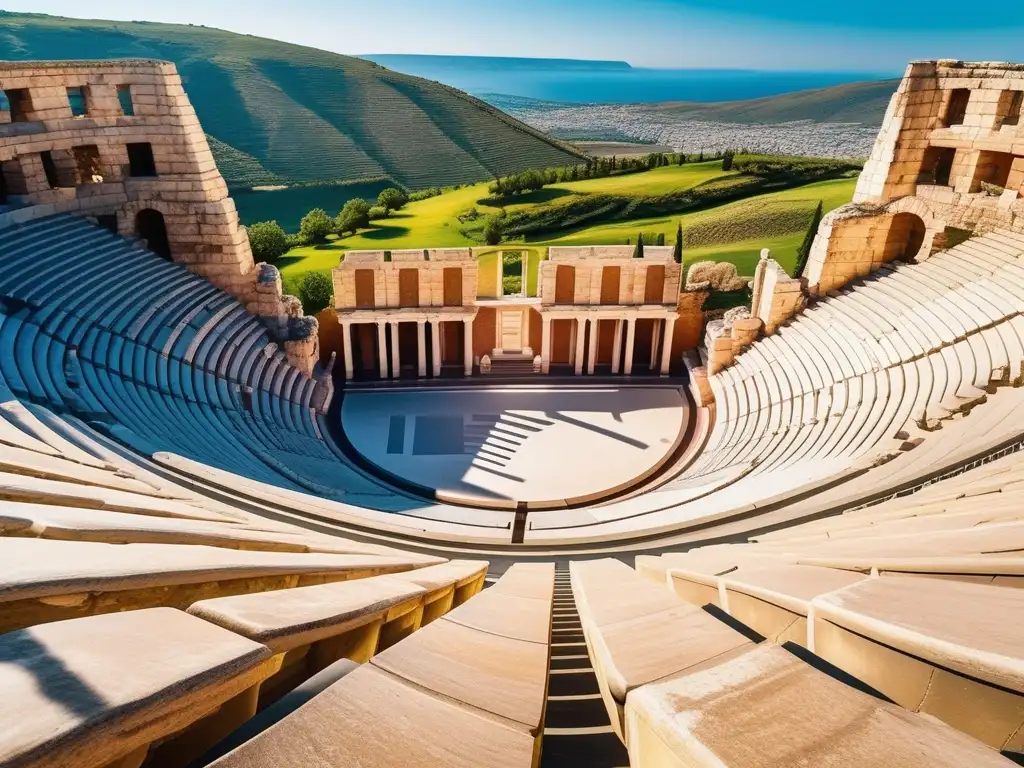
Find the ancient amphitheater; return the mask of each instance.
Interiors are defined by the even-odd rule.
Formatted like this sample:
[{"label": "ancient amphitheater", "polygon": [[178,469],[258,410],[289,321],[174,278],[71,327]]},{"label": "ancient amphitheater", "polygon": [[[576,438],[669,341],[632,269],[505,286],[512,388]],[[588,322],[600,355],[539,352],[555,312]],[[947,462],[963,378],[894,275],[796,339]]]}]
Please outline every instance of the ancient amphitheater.
[{"label": "ancient amphitheater", "polygon": [[151,61],[0,64],[0,765],[74,768],[400,766],[1010,766],[1024,760],[1024,389],[1024,65],[943,61],[910,65],[851,203],[823,219],[804,274],[793,280],[766,253],[757,269],[751,310],[707,320],[708,285],[684,280],[669,250],[554,249],[539,266],[535,295],[499,296],[500,277],[471,249],[351,253],[335,272],[335,307],[312,319],[282,289],[276,268],[254,263],[246,236],[173,65]]}]

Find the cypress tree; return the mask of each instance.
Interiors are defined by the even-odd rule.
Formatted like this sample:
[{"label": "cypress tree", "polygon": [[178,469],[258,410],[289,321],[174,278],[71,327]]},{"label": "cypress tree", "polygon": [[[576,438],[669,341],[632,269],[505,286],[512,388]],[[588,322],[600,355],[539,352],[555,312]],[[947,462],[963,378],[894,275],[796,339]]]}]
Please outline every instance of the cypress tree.
[{"label": "cypress tree", "polygon": [[664,246],[665,244],[665,235],[662,231],[662,233],[658,233],[657,238],[657,245],[660,246]]},{"label": "cypress tree", "polygon": [[683,240],[682,225],[681,227],[681,220],[678,225],[676,239],[674,245],[673,256],[674,262],[681,264],[682,262]]},{"label": "cypress tree", "polygon": [[823,216],[823,201],[819,201],[814,214],[801,245],[798,250],[797,259],[793,275],[795,278],[801,276],[806,266],[814,239]]},{"label": "cypress tree", "polygon": [[642,232],[638,236],[637,244],[634,250],[633,258],[644,258],[644,236]]}]

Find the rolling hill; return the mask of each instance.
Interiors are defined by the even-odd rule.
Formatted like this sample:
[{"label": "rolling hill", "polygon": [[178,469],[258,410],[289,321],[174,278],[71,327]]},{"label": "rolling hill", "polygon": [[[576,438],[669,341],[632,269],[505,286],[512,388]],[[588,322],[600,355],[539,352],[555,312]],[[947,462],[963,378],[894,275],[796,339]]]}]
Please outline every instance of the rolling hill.
[{"label": "rolling hill", "polygon": [[[767,190],[742,199],[675,213],[590,221],[568,225],[560,230],[515,239],[497,247],[512,251],[525,249],[543,259],[550,245],[608,245],[635,242],[640,231],[653,238],[661,233],[671,244],[681,223],[684,230],[684,260],[688,263],[705,259],[734,262],[742,275],[752,275],[762,248],[768,247],[784,267],[791,270],[796,261],[796,253],[819,200],[827,212],[850,201],[857,180],[851,174],[786,189]],[[288,290],[296,293],[300,279],[309,271],[326,272],[334,268],[349,250],[387,250],[428,247],[482,247],[480,240],[466,236],[474,222],[465,215],[472,210],[476,216],[486,216],[500,211],[486,184],[465,187],[410,204],[356,234],[330,239],[327,243],[297,247],[276,261]],[[720,160],[667,166],[645,172],[554,184],[534,193],[523,194],[504,203],[505,213],[513,215],[527,211],[549,210],[571,200],[593,195],[658,196],[742,178],[733,172],[722,172]]]},{"label": "rolling hill", "polygon": [[388,177],[411,189],[470,183],[531,168],[578,163],[579,151],[542,134],[474,97],[437,83],[391,71],[372,62],[287,43],[203,27],[153,23],[84,20],[0,11],[0,57],[16,60],[48,59],[157,58],[176,63],[227,182],[234,188],[279,184],[347,182]]},{"label": "rolling hill", "polygon": [[[753,99],[733,101],[685,102],[647,102],[630,105],[643,109],[646,114],[674,119],[743,124],[774,124],[808,120],[816,122],[847,123],[880,126],[889,102],[900,80],[874,80],[850,83]],[[487,94],[488,102],[515,113],[548,111],[583,108],[594,109],[597,105],[585,105],[498,94]]]},{"label": "rolling hill", "polygon": [[790,93],[750,100],[706,103],[680,102],[649,105],[652,109],[688,119],[740,123],[778,123],[805,120],[821,122],[860,123],[880,126],[889,102],[900,81],[895,79],[852,83]]}]

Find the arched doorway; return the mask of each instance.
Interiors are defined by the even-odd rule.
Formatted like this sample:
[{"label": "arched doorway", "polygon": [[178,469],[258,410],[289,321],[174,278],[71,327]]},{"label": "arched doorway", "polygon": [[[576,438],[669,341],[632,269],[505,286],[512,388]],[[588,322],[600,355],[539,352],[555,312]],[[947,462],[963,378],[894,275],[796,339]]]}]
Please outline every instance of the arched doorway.
[{"label": "arched doorway", "polygon": [[900,260],[912,260],[918,255],[924,242],[927,228],[922,218],[916,214],[907,212],[900,212],[893,216],[886,239],[885,252],[885,261]]},{"label": "arched doorway", "polygon": [[158,211],[151,209],[144,209],[136,215],[136,235],[145,240],[149,249],[158,255],[171,261],[171,251],[163,215]]}]

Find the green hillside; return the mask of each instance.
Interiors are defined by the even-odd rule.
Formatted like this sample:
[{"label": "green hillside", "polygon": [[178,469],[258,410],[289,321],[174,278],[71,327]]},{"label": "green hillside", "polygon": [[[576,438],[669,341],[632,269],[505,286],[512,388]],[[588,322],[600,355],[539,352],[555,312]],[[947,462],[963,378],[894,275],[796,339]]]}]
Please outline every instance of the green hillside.
[{"label": "green hillside", "polygon": [[174,61],[208,136],[223,174],[232,187],[320,182],[342,182],[389,177],[412,189],[470,183],[531,168],[577,163],[579,152],[546,136],[477,99],[447,86],[391,71],[372,62],[287,43],[202,27],[154,23],[82,20],[0,11],[0,57],[16,60],[49,59],[154,58]]},{"label": "green hillside", "polygon": [[[856,181],[853,174],[775,191],[768,191],[735,201],[684,213],[571,226],[559,231],[514,240],[498,247],[514,251],[517,246],[543,256],[550,245],[603,245],[635,243],[641,231],[646,239],[662,234],[671,243],[681,222],[684,229],[685,262],[707,259],[733,262],[741,274],[752,275],[761,248],[768,247],[786,269],[794,268],[796,253],[819,200],[826,212],[851,201]],[[277,261],[287,288],[294,293],[303,274],[310,271],[329,271],[341,261],[348,250],[390,250],[431,247],[481,246],[480,241],[466,235],[465,213],[474,208],[481,216],[498,212],[485,183],[462,188],[410,204],[389,217],[372,222],[368,229],[321,244],[295,248]],[[743,178],[732,172],[722,172],[720,160],[659,168],[633,174],[550,185],[539,192],[521,195],[504,206],[508,214],[552,209],[568,201],[597,194],[640,195],[649,194],[662,195]]]}]

